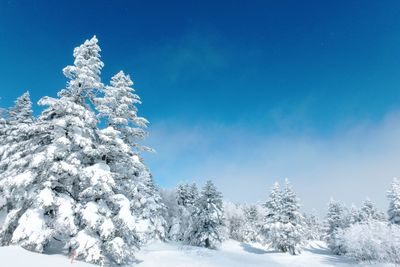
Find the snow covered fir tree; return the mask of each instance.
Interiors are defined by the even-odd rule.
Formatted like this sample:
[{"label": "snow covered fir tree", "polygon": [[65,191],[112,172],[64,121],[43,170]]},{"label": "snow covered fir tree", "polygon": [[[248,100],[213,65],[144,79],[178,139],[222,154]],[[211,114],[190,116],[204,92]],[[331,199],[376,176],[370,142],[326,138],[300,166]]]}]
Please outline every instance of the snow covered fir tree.
[{"label": "snow covered fir tree", "polygon": [[304,220],[299,210],[300,208],[296,195],[292,189],[288,180],[286,178],[284,187],[281,191],[279,184],[276,182],[271,191],[269,198],[265,204],[266,214],[264,221],[263,230],[265,234],[265,238],[270,245],[278,251],[287,252],[293,255],[300,253],[300,245],[302,244],[304,236]]},{"label": "snow covered fir tree", "polygon": [[72,257],[77,260],[104,266],[133,265],[140,261],[137,257],[140,249],[153,243],[177,245],[181,251],[197,251],[209,255],[215,255],[234,239],[244,251],[266,258],[276,252],[298,257],[302,253],[309,253],[311,246],[327,247],[329,256],[339,255],[362,261],[400,264],[400,182],[394,178],[387,193],[388,207],[385,215],[371,199],[367,198],[358,207],[353,204],[347,206],[342,202],[331,199],[328,204],[325,217],[315,212],[307,213],[312,207],[303,208],[298,197],[287,178],[282,185],[274,183],[267,200],[262,203],[234,203],[223,198],[224,188],[218,189],[213,181],[207,181],[202,187],[192,182],[181,182],[173,189],[159,188],[144,160],[145,155],[155,151],[144,144],[148,135],[148,120],[138,115],[141,101],[134,88],[134,84],[129,74],[119,70],[107,83],[102,78],[103,64],[98,39],[94,36],[73,50],[73,64],[64,68],[63,73],[67,80],[65,88],[59,91],[56,97],[43,96],[39,101],[40,110],[33,105],[28,91],[19,96],[11,108],[0,108],[0,245],[5,246],[20,246],[28,250],[41,253],[54,253]]},{"label": "snow covered fir tree", "polygon": [[388,192],[389,205],[388,214],[388,219],[390,223],[400,225],[400,183],[398,179],[394,178],[389,191]]},{"label": "snow covered fir tree", "polygon": [[222,228],[224,224],[223,211],[222,195],[211,181],[207,181],[198,198],[193,209],[190,217],[190,221],[185,239],[187,240],[190,245],[203,246],[207,248],[217,248],[222,241]]},{"label": "snow covered fir tree", "polygon": [[[18,244],[30,250],[44,252],[51,247],[60,247],[74,252],[77,259],[102,265],[119,264],[126,264],[134,262],[134,251],[151,238],[164,238],[165,222],[162,213],[164,208],[158,191],[147,168],[140,157],[140,151],[144,149],[137,142],[145,137],[147,120],[138,116],[136,105],[140,103],[139,97],[134,93],[130,77],[121,72],[114,76],[109,86],[105,86],[101,80],[101,71],[104,65],[100,57],[100,49],[96,36],[74,49],[74,64],[66,67],[63,71],[68,80],[66,88],[58,92],[58,98],[44,97],[38,103],[46,107],[37,120],[32,117],[31,103],[28,92],[18,98],[14,107],[9,110],[2,132],[0,163],[0,190],[5,201],[3,208],[7,210],[7,216],[0,232],[0,241],[2,245]],[[106,127],[101,127],[103,121]]]}]

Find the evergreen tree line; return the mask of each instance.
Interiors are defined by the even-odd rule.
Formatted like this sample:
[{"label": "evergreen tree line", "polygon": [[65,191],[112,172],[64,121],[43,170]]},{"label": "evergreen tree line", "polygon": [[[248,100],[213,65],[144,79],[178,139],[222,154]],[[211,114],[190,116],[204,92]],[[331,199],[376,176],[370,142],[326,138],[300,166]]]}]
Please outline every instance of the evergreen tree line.
[{"label": "evergreen tree line", "polygon": [[[162,190],[162,196],[167,212],[167,239],[182,242],[189,244],[213,248],[217,248],[223,240],[232,239],[242,242],[263,244],[267,248],[282,252],[287,252],[293,255],[299,254],[310,241],[324,241],[334,254],[350,256],[360,261],[372,261],[396,263],[400,263],[400,182],[395,178],[388,193],[389,207],[386,215],[377,209],[373,202],[367,198],[358,209],[354,204],[349,208],[344,204],[338,201],[330,200],[325,218],[321,219],[314,213],[309,214],[300,212],[299,200],[287,178],[282,188],[278,182],[274,184],[267,199],[263,204],[249,205],[220,201],[220,194],[216,193],[208,199],[217,209],[211,213],[217,215],[212,223],[208,224],[206,220],[201,220],[196,216],[203,207],[205,196],[199,196],[196,184],[180,183],[174,191]],[[210,240],[204,243],[204,239],[193,239],[193,229],[204,229],[204,236]],[[204,225],[213,225],[212,231],[205,230]]]},{"label": "evergreen tree line", "polygon": [[209,248],[217,248],[223,240],[232,239],[242,242],[262,243],[278,251],[290,253],[294,255],[300,253],[300,247],[308,239],[316,238],[320,234],[313,232],[317,227],[315,223],[312,228],[307,226],[306,221],[313,219],[317,221],[316,217],[301,214],[299,202],[288,180],[286,180],[282,191],[276,182],[266,203],[262,205],[241,205],[222,201],[222,195],[217,190],[211,181],[207,182],[200,195],[195,184],[179,184],[175,191],[162,191],[162,197],[167,208],[167,233],[168,239],[183,242],[190,245],[203,246]]},{"label": "evergreen tree line", "polygon": [[349,208],[341,202],[331,199],[328,205],[328,210],[324,226],[324,238],[332,252],[339,255],[347,255],[361,261],[371,261],[395,263],[400,263],[400,182],[395,178],[392,183],[388,192],[387,197],[389,201],[389,206],[387,212],[387,216],[382,212],[377,209],[370,199],[366,199],[359,210],[353,205]]},{"label": "evergreen tree line", "polygon": [[170,240],[217,250],[223,240],[230,239],[248,243],[260,243],[271,249],[297,255],[310,240],[324,240],[335,254],[347,254],[359,260],[373,260],[400,263],[400,183],[395,178],[388,193],[389,207],[386,217],[368,198],[360,208],[353,206],[348,208],[340,202],[331,200],[324,221],[314,214],[302,214],[300,202],[287,178],[282,185],[275,182],[264,204],[258,205],[247,205],[224,202],[222,195],[211,181],[207,181],[200,193],[196,184],[180,183],[174,191],[159,190],[141,156],[143,151],[154,151],[141,144],[147,135],[147,120],[138,115],[138,105],[142,103],[133,86],[130,76],[121,71],[114,75],[108,84],[103,84],[101,74],[104,64],[101,60],[97,37],[95,36],[73,50],[74,62],[62,70],[67,80],[66,87],[59,92],[57,98],[43,97],[37,102],[44,108],[38,116],[33,115],[31,99],[28,92],[17,98],[14,106],[8,109],[0,109],[0,211],[6,214],[4,221],[0,225],[0,245],[19,245],[35,252],[44,252],[58,248],[62,254],[73,253],[77,259],[101,265],[122,265],[134,262],[136,250],[151,240]]}]

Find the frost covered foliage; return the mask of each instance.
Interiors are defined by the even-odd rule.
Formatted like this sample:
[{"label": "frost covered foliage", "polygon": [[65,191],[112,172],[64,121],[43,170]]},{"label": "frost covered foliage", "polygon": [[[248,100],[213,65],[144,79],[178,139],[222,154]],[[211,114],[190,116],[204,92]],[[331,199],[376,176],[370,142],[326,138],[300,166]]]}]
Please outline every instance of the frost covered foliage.
[{"label": "frost covered foliage", "polygon": [[270,245],[270,246],[279,251],[288,252],[293,255],[300,253],[300,246],[303,242],[304,236],[304,229],[303,218],[299,211],[300,207],[298,200],[287,179],[286,178],[285,186],[282,191],[276,182],[271,191],[269,198],[265,204],[266,214],[263,225],[263,230],[266,240]]},{"label": "frost covered foliage", "polygon": [[191,221],[191,217],[195,210],[199,195],[198,190],[196,184],[180,183],[173,194],[173,199],[171,204],[168,205],[171,210],[171,216],[169,224],[169,229],[168,234],[170,239],[176,241],[185,241]]},{"label": "frost covered foliage", "polygon": [[[39,102],[45,109],[37,120],[33,120],[28,93],[17,99],[15,106],[10,110],[6,126],[0,131],[13,132],[1,145],[0,154],[0,191],[6,201],[7,216],[0,232],[0,241],[2,245],[19,244],[28,249],[43,252],[57,242],[75,254],[77,259],[102,265],[117,264],[128,264],[133,262],[135,249],[152,233],[163,236],[162,204],[159,193],[154,184],[150,173],[140,158],[134,141],[142,137],[134,134],[136,127],[140,133],[147,120],[140,118],[135,119],[137,98],[129,88],[132,83],[128,77],[121,72],[114,76],[110,86],[104,87],[101,81],[101,70],[104,65],[100,58],[100,50],[96,36],[74,49],[74,64],[63,69],[64,75],[69,79],[66,88],[60,91],[57,98],[43,97]],[[107,126],[103,129],[98,128],[99,121],[96,115],[107,120]],[[106,112],[97,106],[98,103],[107,106],[111,112]],[[116,106],[124,106],[125,115],[116,111]],[[99,114],[92,108],[94,106],[99,108]],[[138,232],[140,225],[144,231]],[[108,101],[102,100],[108,96]]]},{"label": "frost covered foliage", "polygon": [[304,224],[304,238],[307,240],[322,240],[323,234],[323,226],[319,218],[313,213],[311,214],[303,214]]},{"label": "frost covered foliage", "polygon": [[345,254],[345,249],[343,245],[339,235],[340,231],[341,231],[349,226],[349,222],[347,214],[347,210],[345,206],[341,203],[331,199],[328,205],[328,212],[326,218],[326,240],[329,248],[336,254]]},{"label": "frost covered foliage", "polygon": [[32,101],[31,103],[29,92],[26,92],[15,100],[15,105],[8,110],[4,109],[0,109],[0,146],[0,158],[6,158],[9,152],[10,154],[13,150],[13,146],[16,150],[16,147],[19,142],[23,142],[30,139],[32,134],[32,130],[30,128],[34,120],[32,109]]},{"label": "frost covered foliage", "polygon": [[246,241],[244,239],[244,228],[246,220],[243,206],[235,203],[229,202],[224,202],[223,204],[225,223],[225,227],[224,237],[227,238],[231,238],[238,241],[242,242]]},{"label": "frost covered foliage", "polygon": [[388,192],[389,205],[388,214],[388,219],[390,223],[400,225],[400,183],[398,179],[394,178],[389,191]]},{"label": "frost covered foliage", "polygon": [[224,223],[222,198],[222,194],[218,192],[215,186],[211,181],[207,181],[201,192],[191,216],[191,221],[186,235],[186,239],[189,244],[214,249],[218,247],[222,241],[222,232]]},{"label": "frost covered foliage", "polygon": [[243,240],[246,242],[261,242],[263,238],[261,234],[259,233],[261,232],[262,212],[259,206],[253,205],[249,205],[251,206],[244,207],[244,211],[245,221],[243,229]]},{"label": "frost covered foliage", "polygon": [[160,192],[162,203],[163,203],[165,208],[163,214],[164,219],[165,217],[166,223],[166,239],[176,241],[175,236],[175,229],[180,229],[175,225],[180,225],[176,222],[180,220],[179,219],[178,212],[179,214],[179,207],[177,203],[176,198],[175,190],[167,189],[161,189]]},{"label": "frost covered foliage", "polygon": [[107,125],[117,131],[119,136],[123,142],[137,150],[144,149],[149,149],[138,144],[138,140],[143,140],[147,135],[146,130],[148,122],[145,118],[137,116],[137,109],[136,104],[141,104],[140,97],[135,92],[132,86],[134,84],[129,75],[126,75],[122,70],[111,78],[110,85],[101,88],[104,95],[95,99],[96,108],[99,112],[98,117],[107,119]]},{"label": "frost covered foliage", "polygon": [[[362,256],[359,257],[354,255],[356,248],[352,246],[357,243],[358,249],[357,247],[358,252],[366,253],[370,250],[376,250],[374,242],[378,242],[385,236],[379,236],[383,233],[376,233],[377,240],[373,241],[375,237],[373,232],[381,229],[387,232],[384,227],[387,223],[383,213],[376,208],[372,201],[367,198],[359,209],[353,204],[349,210],[344,204],[332,199],[329,203],[325,224],[325,238],[329,247],[333,253],[340,255],[347,254],[363,261]],[[362,231],[363,228],[365,231],[365,235],[360,235],[353,245],[349,240],[354,239],[357,231]],[[364,260],[372,260],[366,256]],[[377,258],[373,260],[379,260]]]},{"label": "frost covered foliage", "polygon": [[10,124],[23,123],[29,123],[33,122],[32,101],[31,103],[29,91],[24,93],[24,94],[17,98],[15,102],[15,106],[10,109],[8,113],[8,121]]},{"label": "frost covered foliage", "polygon": [[126,194],[130,201],[137,219],[136,228],[141,240],[145,242],[155,238],[164,239],[166,223],[162,215],[164,207],[162,203],[159,191],[156,187],[149,171],[140,158],[139,153],[142,149],[152,150],[137,143],[147,135],[146,129],[148,121],[144,118],[137,116],[137,108],[135,105],[141,103],[139,96],[134,93],[135,91],[132,87],[133,83],[130,76],[121,71],[111,78],[110,85],[102,88],[103,97],[98,97],[94,100],[96,108],[99,112],[98,117],[105,120],[107,127],[99,131],[99,135],[101,142],[102,154],[102,159],[107,162],[111,169],[117,176],[117,190]]},{"label": "frost covered foliage", "polygon": [[165,207],[162,200],[159,189],[158,189],[153,180],[152,176],[146,167],[142,162],[139,162],[142,167],[138,169],[140,173],[136,188],[134,190],[132,196],[132,206],[137,218],[136,228],[142,241],[146,243],[147,242],[155,239],[164,240],[166,236],[167,223],[164,217],[165,211]]},{"label": "frost covered foliage", "polygon": [[385,215],[375,207],[374,203],[368,198],[367,198],[362,205],[360,209],[358,214],[360,223],[367,223],[372,220],[379,221],[385,221]]},{"label": "frost covered foliage", "polygon": [[228,202],[224,202],[223,208],[224,206],[225,230],[225,237],[230,238],[242,242],[259,242],[263,239],[260,233],[261,217],[260,212],[258,207],[254,205],[248,206],[241,205]]},{"label": "frost covered foliage", "polygon": [[379,221],[373,220],[366,223],[357,223],[344,230],[339,231],[339,237],[346,252],[346,255],[352,257],[358,261],[381,262],[393,263],[400,264],[400,226],[393,224],[392,225]]}]

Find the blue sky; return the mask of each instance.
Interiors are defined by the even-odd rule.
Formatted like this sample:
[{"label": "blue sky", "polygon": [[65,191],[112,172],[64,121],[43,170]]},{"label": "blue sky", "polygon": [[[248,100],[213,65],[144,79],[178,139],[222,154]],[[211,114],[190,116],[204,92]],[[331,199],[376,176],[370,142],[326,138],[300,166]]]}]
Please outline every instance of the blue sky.
[{"label": "blue sky", "polygon": [[213,179],[230,200],[252,202],[265,199],[268,189],[275,180],[282,180],[287,176],[291,179],[305,205],[323,209],[330,196],[358,204],[367,194],[383,208],[385,207],[385,191],[392,177],[400,174],[398,165],[400,140],[400,120],[398,114],[400,103],[400,3],[396,1],[180,1],[9,1],[0,1],[0,48],[1,106],[10,106],[16,97],[29,89],[35,102],[43,95],[54,96],[66,83],[61,71],[64,66],[72,63],[72,49],[94,34],[99,38],[104,63],[103,79],[106,83],[112,75],[122,69],[134,78],[136,91],[144,101],[139,112],[151,121],[149,143],[159,152],[155,155],[144,155],[159,185],[172,187],[181,180],[202,182],[206,179]]}]

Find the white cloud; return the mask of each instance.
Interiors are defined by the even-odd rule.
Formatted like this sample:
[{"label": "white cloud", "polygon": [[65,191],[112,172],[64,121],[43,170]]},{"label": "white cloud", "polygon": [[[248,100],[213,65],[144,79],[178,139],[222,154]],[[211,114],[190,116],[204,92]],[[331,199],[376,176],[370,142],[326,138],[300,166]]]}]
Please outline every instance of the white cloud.
[{"label": "white cloud", "polygon": [[264,201],[273,182],[289,177],[303,203],[305,210],[317,209],[323,214],[330,196],[349,203],[359,204],[368,196],[382,209],[386,209],[386,192],[393,177],[400,176],[400,114],[394,112],[378,123],[360,123],[350,128],[343,129],[332,135],[325,137],[301,134],[263,135],[256,131],[251,131],[244,125],[229,126],[213,125],[198,125],[190,128],[171,122],[157,123],[151,127],[151,137],[148,142],[159,152],[155,155],[145,156],[161,186],[174,187],[177,182],[184,180],[202,182],[207,179],[213,179],[228,200],[247,202]]}]

